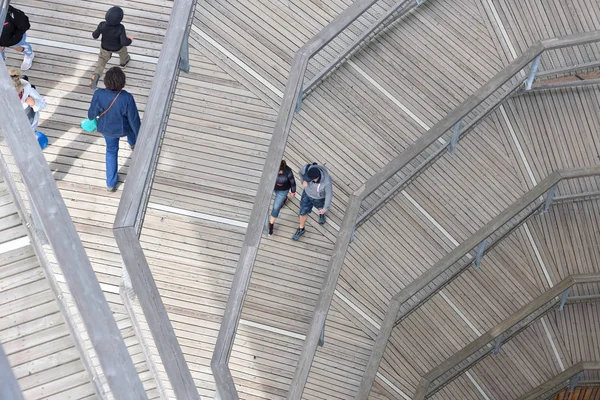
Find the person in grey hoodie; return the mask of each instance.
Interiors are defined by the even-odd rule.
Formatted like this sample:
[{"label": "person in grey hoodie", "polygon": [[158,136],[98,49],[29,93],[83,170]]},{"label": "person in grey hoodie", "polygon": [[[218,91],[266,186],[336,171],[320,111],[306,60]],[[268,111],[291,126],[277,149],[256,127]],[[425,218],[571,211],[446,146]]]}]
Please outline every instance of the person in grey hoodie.
[{"label": "person in grey hoodie", "polygon": [[314,207],[318,209],[319,219],[319,224],[324,224],[326,220],[325,214],[328,210],[331,204],[332,198],[332,180],[327,169],[322,165],[316,163],[304,165],[300,170],[299,174],[302,178],[303,193],[300,201],[299,226],[291,240],[297,241],[305,232],[305,224],[308,217]]}]

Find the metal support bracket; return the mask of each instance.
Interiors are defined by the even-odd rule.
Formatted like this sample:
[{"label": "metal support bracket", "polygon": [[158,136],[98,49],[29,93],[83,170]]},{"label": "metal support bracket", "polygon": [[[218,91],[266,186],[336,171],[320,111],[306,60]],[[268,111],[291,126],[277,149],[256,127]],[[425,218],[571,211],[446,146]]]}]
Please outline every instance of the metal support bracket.
[{"label": "metal support bracket", "polygon": [[495,356],[499,354],[500,348],[502,344],[502,341],[504,337],[504,333],[501,334],[496,338],[496,342],[494,347],[492,351],[492,354]]},{"label": "metal support bracket", "polygon": [[350,242],[351,243],[354,241],[355,237],[355,233],[356,227],[355,227],[352,232],[350,239],[349,243]]},{"label": "metal support bracket", "polygon": [[571,287],[570,287],[564,291],[562,295],[559,307],[560,310],[562,311],[570,293],[571,289]]},{"label": "metal support bracket", "polygon": [[304,86],[302,83],[300,90],[297,101],[296,106],[296,113],[300,113],[300,112],[302,108],[302,103],[304,90]]},{"label": "metal support bracket", "polygon": [[557,190],[557,186],[555,183],[548,191],[546,195],[546,197],[544,207],[542,213],[546,213],[550,207],[554,199]]},{"label": "metal support bracket", "polygon": [[488,239],[488,237],[481,242],[477,248],[476,252],[476,256],[474,261],[474,265],[476,269],[480,269],[481,261],[483,257],[486,247]]},{"label": "metal support bracket", "polygon": [[421,5],[426,1],[424,0],[416,0],[416,5],[417,7]]},{"label": "metal support bracket", "polygon": [[180,54],[179,67],[180,70],[189,74],[190,70],[189,47],[188,35],[186,34],[183,41]]},{"label": "metal support bracket", "polygon": [[580,372],[580,373],[571,378],[568,390],[568,393],[571,394],[574,390],[575,388],[578,384],[582,374],[582,372]]},{"label": "metal support bracket", "polygon": [[318,346],[321,347],[325,346],[324,345],[325,339],[325,325],[323,325],[323,326],[320,337],[318,342]]},{"label": "metal support bracket", "polygon": [[457,145],[460,135],[460,131],[462,124],[463,120],[462,119],[454,125],[452,132],[452,136],[451,141],[449,146],[449,150],[450,154],[454,155],[456,151]]},{"label": "metal support bracket", "polygon": [[540,53],[532,62],[531,67],[528,78],[525,82],[525,89],[526,91],[530,91],[538,69],[541,57]]}]

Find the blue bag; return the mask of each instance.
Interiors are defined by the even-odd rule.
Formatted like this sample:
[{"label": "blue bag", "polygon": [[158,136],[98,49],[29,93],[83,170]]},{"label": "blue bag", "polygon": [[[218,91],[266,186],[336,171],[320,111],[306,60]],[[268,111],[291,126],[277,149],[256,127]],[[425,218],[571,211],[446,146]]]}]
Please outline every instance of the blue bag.
[{"label": "blue bag", "polygon": [[81,128],[86,131],[89,132],[95,132],[97,128],[97,118],[96,118],[92,120],[85,118],[80,124]]},{"label": "blue bag", "polygon": [[41,148],[42,149],[46,148],[48,144],[48,140],[47,136],[44,133],[37,131],[35,133],[37,137],[38,142]]}]

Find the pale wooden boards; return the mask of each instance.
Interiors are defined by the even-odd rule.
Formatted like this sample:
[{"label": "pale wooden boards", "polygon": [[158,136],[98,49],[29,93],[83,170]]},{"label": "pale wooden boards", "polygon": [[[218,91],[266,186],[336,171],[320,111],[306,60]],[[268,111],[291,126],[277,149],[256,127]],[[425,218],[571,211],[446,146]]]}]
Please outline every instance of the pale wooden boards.
[{"label": "pale wooden boards", "polygon": [[[50,105],[43,111],[39,130],[49,135],[50,145],[44,153],[75,223],[98,278],[150,398],[156,398],[159,394],[152,376],[148,371],[142,352],[119,294],[122,262],[111,231],[119,195],[107,195],[105,187],[104,142],[101,135],[85,133],[79,127],[79,123],[86,115],[92,91],[86,87],[101,44],[90,36],[110,6],[118,5],[123,7],[126,15],[124,21],[128,34],[136,38],[130,49],[132,60],[126,70],[128,80],[127,89],[135,96],[139,109],[143,112],[170,11],[172,1],[119,1],[110,4],[103,2],[87,2],[85,8],[71,1],[25,1],[12,3],[29,15],[32,27],[28,34],[36,55],[32,69],[26,73]],[[122,148],[119,159],[121,182],[126,177],[131,152]],[[21,61],[15,53],[8,52],[8,65],[19,66]],[[115,57],[108,67],[118,64]]]}]

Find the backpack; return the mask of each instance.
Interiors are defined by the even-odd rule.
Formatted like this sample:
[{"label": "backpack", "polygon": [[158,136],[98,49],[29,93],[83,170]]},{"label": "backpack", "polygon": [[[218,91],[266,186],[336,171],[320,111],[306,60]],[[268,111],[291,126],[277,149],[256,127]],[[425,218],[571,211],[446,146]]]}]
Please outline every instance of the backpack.
[{"label": "backpack", "polygon": [[30,29],[29,19],[26,14],[22,11],[11,6],[10,6],[9,10],[9,14],[10,14],[14,24],[16,28],[20,31],[25,32]]}]

